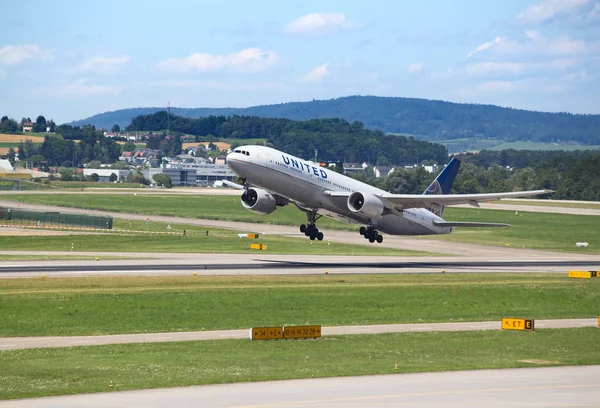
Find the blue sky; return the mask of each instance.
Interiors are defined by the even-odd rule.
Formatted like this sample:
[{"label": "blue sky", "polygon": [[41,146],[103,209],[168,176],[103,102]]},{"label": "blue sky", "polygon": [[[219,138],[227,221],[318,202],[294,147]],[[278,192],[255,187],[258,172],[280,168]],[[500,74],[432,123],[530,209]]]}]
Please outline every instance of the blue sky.
[{"label": "blue sky", "polygon": [[532,110],[600,114],[600,0],[404,1],[379,0],[363,1],[260,1],[217,0],[203,1],[23,0],[3,4],[3,23],[0,27],[0,114],[15,118],[42,115],[61,123],[120,108],[154,106],[203,107],[239,107],[355,95],[401,96],[499,105]]}]

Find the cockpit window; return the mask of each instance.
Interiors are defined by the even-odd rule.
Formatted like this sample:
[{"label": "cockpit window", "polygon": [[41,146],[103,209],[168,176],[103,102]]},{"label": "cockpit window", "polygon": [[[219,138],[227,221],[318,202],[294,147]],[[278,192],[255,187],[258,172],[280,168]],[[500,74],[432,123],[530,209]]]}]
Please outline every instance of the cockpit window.
[{"label": "cockpit window", "polygon": [[241,150],[234,150],[234,153],[241,153]]},{"label": "cockpit window", "polygon": [[249,152],[246,151],[243,153],[247,156],[249,156]]}]

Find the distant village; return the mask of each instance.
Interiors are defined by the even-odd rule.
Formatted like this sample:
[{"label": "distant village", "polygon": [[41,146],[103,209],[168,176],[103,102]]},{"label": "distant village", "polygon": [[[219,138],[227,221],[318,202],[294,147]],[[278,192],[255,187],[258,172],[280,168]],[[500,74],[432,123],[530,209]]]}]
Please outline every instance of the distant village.
[{"label": "distant village", "polygon": [[[230,152],[231,145],[223,142],[196,142],[195,136],[183,135],[181,139],[182,143],[182,153],[171,157],[165,157],[160,149],[143,148],[122,152],[118,160],[124,164],[115,169],[112,164],[103,164],[90,168],[86,166],[76,171],[86,178],[99,182],[107,182],[118,183],[130,180],[132,174],[140,174],[154,186],[155,175],[161,174],[169,178],[169,185],[176,186],[189,186],[202,187],[213,186],[216,181],[225,180],[234,180],[235,174],[226,166],[226,154]],[[349,175],[360,173],[368,170],[373,172],[372,176],[376,178],[388,176],[393,173],[394,168],[386,166],[370,166],[366,163],[343,163],[342,173]],[[29,172],[32,178],[45,178],[55,176],[58,169],[24,168],[14,168],[8,160],[0,160],[0,172]],[[145,143],[153,135],[149,133],[129,132],[114,132],[104,131],[104,136],[108,138],[116,138],[134,143]],[[34,123],[29,122],[23,122],[23,132],[33,132]],[[426,172],[434,173],[439,169],[435,166],[423,166]],[[320,162],[320,166],[337,167],[337,163]],[[416,166],[404,166],[409,170]],[[50,133],[51,129],[47,127],[46,132]]]}]

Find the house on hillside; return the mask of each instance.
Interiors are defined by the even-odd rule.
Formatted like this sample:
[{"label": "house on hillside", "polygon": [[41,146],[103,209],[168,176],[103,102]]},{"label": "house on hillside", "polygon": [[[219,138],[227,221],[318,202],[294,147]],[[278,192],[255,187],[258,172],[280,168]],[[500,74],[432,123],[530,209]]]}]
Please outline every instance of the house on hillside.
[{"label": "house on hillside", "polygon": [[131,152],[123,152],[119,158],[119,161],[122,161],[126,163],[130,163],[132,161],[133,157],[133,153]]},{"label": "house on hillside", "polygon": [[343,174],[355,174],[360,172],[369,166],[365,163],[361,164],[357,163],[344,163],[343,166]]},{"label": "house on hillside", "polygon": [[389,175],[394,172],[394,168],[392,168],[385,166],[374,166],[373,169],[375,178],[385,177]]},{"label": "house on hillside", "polygon": [[33,130],[34,123],[30,122],[24,122],[23,125],[23,132],[32,132]]}]

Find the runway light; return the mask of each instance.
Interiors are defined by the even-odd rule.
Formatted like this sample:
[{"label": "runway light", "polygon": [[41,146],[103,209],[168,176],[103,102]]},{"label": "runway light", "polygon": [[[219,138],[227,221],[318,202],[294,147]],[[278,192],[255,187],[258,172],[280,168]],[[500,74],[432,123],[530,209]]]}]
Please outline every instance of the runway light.
[{"label": "runway light", "polygon": [[46,275],[44,274],[42,274],[41,277],[42,279],[46,279]]},{"label": "runway light", "polygon": [[98,257],[96,257],[95,260],[98,261],[101,259]]},{"label": "runway light", "polygon": [[328,270],[325,270],[324,273],[327,274],[328,274]]},{"label": "runway light", "polygon": [[506,247],[510,247],[510,244],[508,243],[505,244]]},{"label": "runway light", "polygon": [[445,273],[447,271],[444,269],[442,269],[442,273]]},{"label": "runway light", "polygon": [[195,270],[193,273],[194,276],[197,276],[198,274],[197,270],[196,272]]},{"label": "runway light", "polygon": [[398,369],[398,364],[395,364],[394,370],[397,371]]}]

